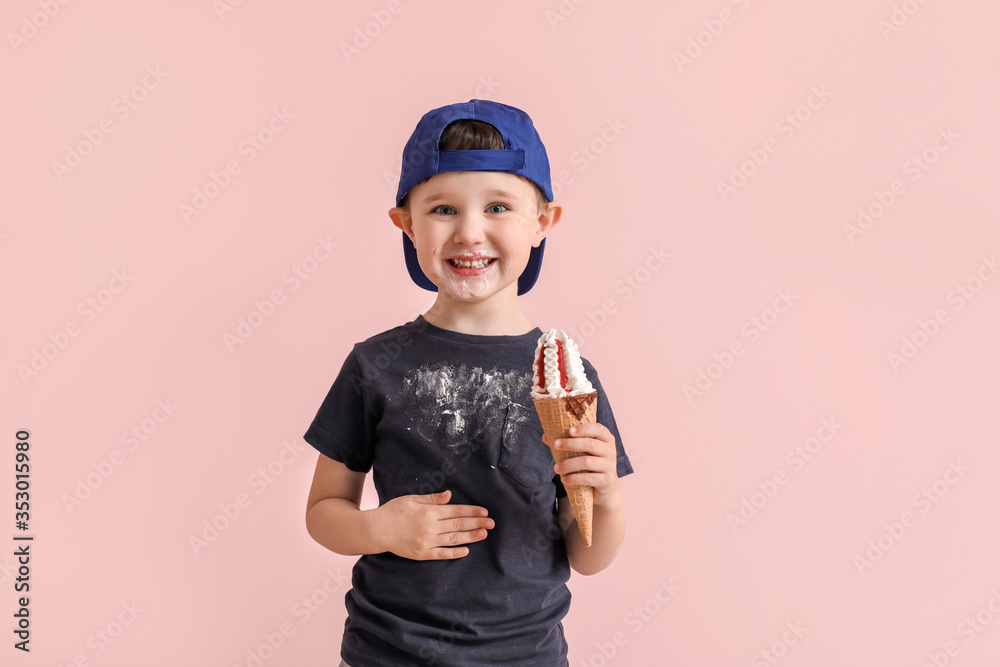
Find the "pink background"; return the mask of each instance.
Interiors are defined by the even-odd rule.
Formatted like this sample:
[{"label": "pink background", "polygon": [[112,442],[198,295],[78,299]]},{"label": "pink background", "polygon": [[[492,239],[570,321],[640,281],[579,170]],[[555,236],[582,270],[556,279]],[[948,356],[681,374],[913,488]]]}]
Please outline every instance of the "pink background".
[{"label": "pink background", "polygon": [[[997,439],[1000,294],[996,185],[1000,162],[998,7],[992,2],[590,2],[328,2],[246,0],[220,16],[210,0],[175,2],[4,0],[0,6],[0,315],[3,319],[0,574],[4,664],[146,666],[272,666],[337,665],[351,559],[324,550],[304,530],[305,501],[317,454],[300,439],[353,343],[426,312],[435,296],[410,282],[389,217],[403,144],[425,110],[478,96],[528,110],[546,144],[565,215],[549,239],[540,281],[520,302],[535,325],[567,329],[600,372],[637,474],[624,481],[629,533],[617,562],[596,577],[572,577],[573,607],[565,622],[571,665],[925,665],[993,666],[1000,655],[1000,456]],[[13,444],[18,428],[32,433],[32,652],[13,650]],[[276,289],[282,301],[232,350],[224,338]],[[197,552],[189,541],[214,521],[223,528]],[[73,146],[87,154],[60,176],[54,168]],[[182,212],[206,187],[211,200],[187,222]],[[240,170],[218,189],[211,181],[231,162]],[[282,279],[298,264],[311,271],[301,283]],[[253,135],[262,141],[254,157],[239,147]],[[337,249],[314,256],[320,238]],[[859,206],[873,215],[858,226]]]}]

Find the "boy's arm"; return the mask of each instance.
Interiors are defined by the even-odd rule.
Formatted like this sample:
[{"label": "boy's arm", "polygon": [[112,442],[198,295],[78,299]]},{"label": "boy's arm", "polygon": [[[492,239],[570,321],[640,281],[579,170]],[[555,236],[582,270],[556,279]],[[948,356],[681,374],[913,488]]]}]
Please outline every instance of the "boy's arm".
[{"label": "boy's arm", "polygon": [[[584,575],[591,575],[601,571],[613,562],[624,540],[625,522],[621,485],[617,470],[616,440],[607,427],[599,423],[582,423],[570,430],[570,438],[561,438],[556,445],[558,449],[582,452],[583,456],[567,459],[555,465],[555,472],[559,474],[564,487],[576,484],[594,487],[592,545],[587,547],[576,523],[568,498],[559,498],[559,515],[569,563],[573,570]],[[543,441],[548,446],[548,435],[542,435]]]},{"label": "boy's arm", "polygon": [[484,507],[465,505],[450,505],[451,490],[432,494],[399,496],[374,509],[360,510],[365,474],[353,471],[340,462],[320,453],[307,503],[306,525],[309,535],[327,549],[343,555],[360,555],[390,552],[402,557],[418,560],[460,558],[469,554],[469,548],[463,545],[485,539],[495,524]]},{"label": "boy's arm", "polygon": [[358,555],[385,552],[376,542],[376,532],[372,528],[373,520],[372,510],[359,510],[366,473],[352,471],[340,462],[320,454],[307,502],[306,525],[309,535],[320,544],[330,550],[343,555]]},{"label": "boy's arm", "polygon": [[573,570],[583,575],[590,575],[598,573],[610,565],[616,557],[623,543],[625,531],[625,518],[619,481],[617,493],[606,504],[598,505],[595,498],[593,513],[593,524],[592,545],[587,547],[580,532],[567,497],[559,498],[559,512],[570,565]]}]

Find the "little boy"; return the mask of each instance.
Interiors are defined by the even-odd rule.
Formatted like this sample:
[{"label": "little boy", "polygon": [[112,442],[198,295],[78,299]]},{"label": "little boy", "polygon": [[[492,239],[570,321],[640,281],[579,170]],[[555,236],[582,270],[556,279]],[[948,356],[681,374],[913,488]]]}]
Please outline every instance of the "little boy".
[{"label": "little boy", "polygon": [[[568,664],[562,623],[572,598],[566,585],[571,569],[583,574],[597,573],[612,563],[624,538],[624,512],[619,478],[632,472],[606,394],[592,365],[583,358],[587,377],[598,392],[597,423],[583,425],[555,446],[588,453],[555,465],[531,399],[534,353],[542,333],[521,311],[516,298],[531,289],[539,273],[546,235],[560,219],[562,206],[552,198],[547,154],[530,118],[516,107],[476,99],[432,110],[423,116],[405,147],[396,204],[388,213],[401,232],[407,269],[416,285],[438,293],[434,305],[422,316],[354,345],[304,437],[320,453],[307,503],[306,526],[314,540],[338,554],[359,556],[345,601],[348,614],[341,647],[342,667],[488,665],[554,667]],[[586,548],[568,503],[564,485],[594,486],[593,545]],[[359,509],[367,471],[372,470],[380,506],[370,510]],[[371,252],[357,261],[381,265],[385,255]]]}]

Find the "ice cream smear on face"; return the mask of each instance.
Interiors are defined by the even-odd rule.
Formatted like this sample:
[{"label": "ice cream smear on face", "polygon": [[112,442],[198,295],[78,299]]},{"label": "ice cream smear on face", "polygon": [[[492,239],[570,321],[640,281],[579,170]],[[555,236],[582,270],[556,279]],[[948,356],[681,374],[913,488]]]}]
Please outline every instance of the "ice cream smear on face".
[{"label": "ice cream smear on face", "polygon": [[531,394],[533,399],[556,398],[586,394],[596,391],[587,379],[577,345],[563,330],[553,328],[539,338],[535,353],[533,383]]}]

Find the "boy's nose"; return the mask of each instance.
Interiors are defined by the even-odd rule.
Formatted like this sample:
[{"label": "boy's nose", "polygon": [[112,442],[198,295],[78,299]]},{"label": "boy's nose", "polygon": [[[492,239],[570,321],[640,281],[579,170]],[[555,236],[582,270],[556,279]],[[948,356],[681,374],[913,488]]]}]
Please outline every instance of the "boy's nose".
[{"label": "boy's nose", "polygon": [[455,232],[455,242],[470,245],[482,242],[485,237],[483,220],[475,214],[469,214],[467,213],[458,220]]}]

